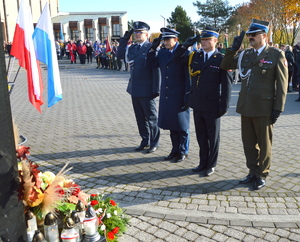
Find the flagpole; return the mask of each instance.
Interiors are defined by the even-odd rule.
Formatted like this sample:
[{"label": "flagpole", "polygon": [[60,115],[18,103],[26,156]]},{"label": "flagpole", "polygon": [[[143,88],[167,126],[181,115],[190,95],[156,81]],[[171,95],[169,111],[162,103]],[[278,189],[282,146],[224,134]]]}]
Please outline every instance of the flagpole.
[{"label": "flagpole", "polygon": [[[0,232],[2,240],[7,241],[27,241],[26,227],[24,213],[24,207],[22,201],[19,201],[18,196],[18,192],[19,184],[17,163],[15,141],[14,141],[12,117],[10,102],[8,91],[6,65],[3,45],[1,44],[0,47],[0,124],[0,180],[1,187],[0,188],[0,205],[2,209],[0,209]],[[2,25],[0,25],[0,44],[3,43],[3,32]]]}]

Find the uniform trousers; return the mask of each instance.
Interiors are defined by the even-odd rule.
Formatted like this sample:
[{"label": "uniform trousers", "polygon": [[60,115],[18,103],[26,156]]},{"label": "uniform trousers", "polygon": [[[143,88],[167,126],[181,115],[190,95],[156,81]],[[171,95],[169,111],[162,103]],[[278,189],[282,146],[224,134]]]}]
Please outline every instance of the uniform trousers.
[{"label": "uniform trousers", "polygon": [[272,142],[273,130],[273,126],[271,123],[270,116],[258,117],[248,117],[241,115],[241,125],[242,139],[246,160],[246,164],[249,169],[249,174],[254,175],[258,178],[265,179],[269,174],[269,170],[271,163]]},{"label": "uniform trousers", "polygon": [[158,147],[159,145],[160,130],[157,124],[158,122],[156,105],[155,101],[156,100],[151,97],[132,97],[132,101],[133,107],[135,114],[136,119],[140,136],[142,137],[141,146],[145,146],[150,145],[150,147]]},{"label": "uniform trousers", "polygon": [[178,131],[170,130],[170,136],[172,144],[172,149],[171,153],[178,154],[188,154],[189,146],[189,130],[183,131]]},{"label": "uniform trousers", "polygon": [[199,165],[207,168],[213,168],[216,166],[218,157],[220,141],[220,119],[217,114],[218,113],[209,112],[195,111],[194,109],[193,114],[197,140],[200,148],[199,157],[200,155],[200,163]]}]

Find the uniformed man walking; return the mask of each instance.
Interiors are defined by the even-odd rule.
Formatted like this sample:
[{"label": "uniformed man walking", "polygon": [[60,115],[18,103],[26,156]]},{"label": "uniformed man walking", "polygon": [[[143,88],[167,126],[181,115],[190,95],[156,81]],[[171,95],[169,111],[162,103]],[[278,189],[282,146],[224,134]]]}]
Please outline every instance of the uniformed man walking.
[{"label": "uniformed man walking", "polygon": [[[224,55],[216,50],[216,46],[218,39],[218,29],[213,27],[208,26],[202,31],[201,36],[190,38],[180,47],[176,49],[175,55],[185,65],[189,66],[192,83],[188,104],[193,110],[194,121],[197,139],[200,149],[200,161],[198,166],[191,171],[197,172],[204,171],[207,176],[211,175],[214,173],[218,158],[220,139],[220,117],[226,113],[229,106],[229,102],[231,93],[231,79],[229,74],[225,71],[220,69],[220,65]],[[201,37],[202,50],[198,51],[193,51],[187,58],[185,55],[185,50],[196,42],[199,37]]]},{"label": "uniformed man walking", "polygon": [[[151,153],[156,151],[159,145],[160,130],[157,124],[157,114],[155,98],[159,96],[160,77],[158,68],[150,69],[146,65],[147,54],[152,45],[148,40],[148,32],[150,28],[149,25],[141,21],[133,22],[133,29],[125,33],[124,37],[120,39],[120,45],[117,54],[117,58],[122,59],[126,58],[126,62],[130,65],[130,77],[127,89],[127,92],[132,96],[132,102],[138,126],[140,136],[142,139],[140,145],[134,150],[139,151],[149,148],[146,153]],[[134,32],[136,43],[127,48],[127,44],[133,32]]]},{"label": "uniformed man walking", "polygon": [[242,81],[236,111],[241,114],[241,125],[242,139],[246,161],[249,172],[247,176],[240,181],[240,183],[248,183],[254,181],[254,189],[258,190],[265,186],[271,163],[271,154],[273,130],[273,126],[280,114],[284,110],[288,81],[288,74],[287,63],[284,52],[281,50],[267,45],[268,22],[256,19],[253,19],[251,25],[246,33],[251,47],[243,51],[237,55],[237,52],[242,42],[244,35],[243,31],[240,36],[235,37],[232,47],[228,49],[220,67],[225,70],[238,68]]},{"label": "uniformed man walking", "polygon": [[[190,113],[187,103],[188,101],[188,94],[190,87],[189,75],[187,66],[181,65],[173,61],[174,53],[179,44],[178,37],[180,33],[172,29],[166,28],[161,28],[161,33],[160,37],[154,40],[151,49],[148,53],[147,58],[148,67],[155,68],[159,67],[161,72],[161,82],[159,106],[158,121],[158,126],[163,129],[170,130],[170,136],[172,144],[172,149],[169,155],[168,154],[163,160],[171,160],[171,162],[180,162],[184,160],[188,154],[189,142],[189,135]],[[165,48],[160,48],[156,56],[156,50],[162,40]]]}]

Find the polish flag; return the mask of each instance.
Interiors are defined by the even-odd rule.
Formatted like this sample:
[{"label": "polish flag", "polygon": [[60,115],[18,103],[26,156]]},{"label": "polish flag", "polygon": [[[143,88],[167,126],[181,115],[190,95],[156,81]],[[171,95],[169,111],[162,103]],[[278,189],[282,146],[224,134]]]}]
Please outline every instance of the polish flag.
[{"label": "polish flag", "polygon": [[36,109],[40,112],[42,111],[40,107],[43,103],[42,96],[43,87],[41,73],[39,64],[37,60],[33,43],[32,35],[34,30],[33,29],[32,14],[29,5],[26,5],[24,0],[22,0],[20,4],[20,8],[15,29],[14,37],[11,52],[11,54],[19,60],[19,65],[27,70],[28,94],[29,100]]},{"label": "polish flag", "polygon": [[44,63],[48,66],[48,107],[50,107],[62,99],[62,91],[58,63],[53,30],[53,26],[51,20],[49,8],[49,4],[46,2],[45,6],[33,34],[33,38],[37,59]]}]

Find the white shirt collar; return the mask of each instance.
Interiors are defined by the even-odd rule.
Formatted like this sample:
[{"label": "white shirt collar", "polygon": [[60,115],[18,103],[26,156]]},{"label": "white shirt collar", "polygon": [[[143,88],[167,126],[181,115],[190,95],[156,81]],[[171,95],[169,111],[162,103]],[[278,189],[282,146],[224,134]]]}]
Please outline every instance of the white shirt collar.
[{"label": "white shirt collar", "polygon": [[263,51],[266,46],[266,43],[265,45],[258,49],[257,52],[258,50],[258,55],[260,55],[262,51]]},{"label": "white shirt collar", "polygon": [[207,52],[204,51],[204,55],[207,53],[208,55],[208,59],[212,56],[215,51],[216,50],[211,50],[213,51]]}]

